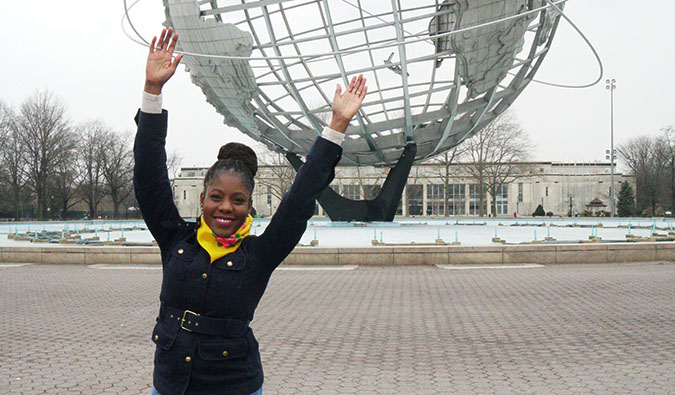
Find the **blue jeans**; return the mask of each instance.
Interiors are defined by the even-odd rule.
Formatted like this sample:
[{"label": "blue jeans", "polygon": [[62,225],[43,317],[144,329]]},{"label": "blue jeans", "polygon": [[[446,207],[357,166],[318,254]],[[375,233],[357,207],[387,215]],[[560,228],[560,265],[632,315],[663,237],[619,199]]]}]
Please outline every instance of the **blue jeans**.
[{"label": "blue jeans", "polygon": [[[262,387],[258,389],[258,390],[251,394],[252,395],[262,395]],[[154,386],[153,386],[151,395],[161,395],[156,389]]]}]

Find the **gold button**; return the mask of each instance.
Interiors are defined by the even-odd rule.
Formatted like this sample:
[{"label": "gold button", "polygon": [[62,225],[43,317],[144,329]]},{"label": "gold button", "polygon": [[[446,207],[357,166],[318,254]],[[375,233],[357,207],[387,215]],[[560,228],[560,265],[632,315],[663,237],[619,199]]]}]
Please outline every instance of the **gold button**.
[{"label": "gold button", "polygon": [[171,313],[170,318],[173,318],[175,316],[172,314]]},{"label": "gold button", "polygon": [[232,267],[233,265],[232,261],[228,261],[227,264],[228,267]]},{"label": "gold button", "polygon": [[185,359],[186,362],[189,363],[191,362],[191,357],[189,356],[188,355]]},{"label": "gold button", "polygon": [[176,252],[178,252],[178,254],[183,254],[184,250],[182,249],[180,249]]},{"label": "gold button", "polygon": [[222,355],[224,356],[222,357],[227,357],[228,355],[228,351],[224,350],[226,351],[223,351]]},{"label": "gold button", "polygon": [[159,340],[158,339],[158,335],[155,335],[154,338],[155,341]]},{"label": "gold button", "polygon": [[207,277],[207,273],[203,273],[202,276],[203,279],[206,279]]}]

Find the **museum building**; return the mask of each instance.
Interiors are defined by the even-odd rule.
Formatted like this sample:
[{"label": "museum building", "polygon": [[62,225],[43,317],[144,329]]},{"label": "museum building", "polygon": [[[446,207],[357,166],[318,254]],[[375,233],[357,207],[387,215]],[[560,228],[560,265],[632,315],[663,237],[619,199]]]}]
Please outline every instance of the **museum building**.
[{"label": "museum building", "polygon": [[[556,216],[565,216],[583,213],[602,215],[610,211],[610,163],[519,162],[512,165],[517,176],[507,178],[505,182],[493,188],[495,196],[495,216],[531,216],[540,203],[546,211]],[[469,170],[470,165],[458,163],[450,165],[446,172],[446,165],[435,163],[420,163],[412,167],[396,215],[407,217],[432,216],[446,216],[446,206],[443,199],[448,199],[447,216],[479,216],[482,207],[484,215],[493,216],[493,210],[490,203],[492,198],[491,190],[484,187],[484,204],[480,203],[480,181]],[[253,207],[258,215],[267,217],[274,213],[284,192],[289,188],[296,173],[290,165],[260,165],[255,180]],[[341,166],[336,168],[336,178],[330,186],[344,197],[359,200],[372,198],[378,194],[389,168]],[[194,218],[200,214],[199,196],[203,189],[203,180],[207,167],[183,167],[177,177],[172,180],[174,199],[180,213],[185,218]],[[615,163],[615,194],[617,198],[621,182],[627,180],[634,185],[633,177],[617,172]],[[324,210],[317,204],[315,215],[326,216]]]}]

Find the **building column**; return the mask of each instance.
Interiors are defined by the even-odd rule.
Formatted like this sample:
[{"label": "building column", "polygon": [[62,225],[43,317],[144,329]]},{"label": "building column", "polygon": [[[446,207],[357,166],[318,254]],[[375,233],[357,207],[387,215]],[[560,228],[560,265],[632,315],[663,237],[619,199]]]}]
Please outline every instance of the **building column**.
[{"label": "building column", "polygon": [[465,193],[464,197],[465,205],[465,215],[470,215],[470,184],[466,183],[465,184]]},{"label": "building column", "polygon": [[401,199],[402,205],[402,216],[407,217],[408,215],[407,193],[407,185],[404,187]]},{"label": "building column", "polygon": [[429,184],[425,183],[423,185],[422,183],[423,189],[423,197],[422,195],[423,200],[423,204],[422,211],[423,211],[422,216],[427,216],[427,203],[428,205],[427,198],[427,189],[428,185]]}]

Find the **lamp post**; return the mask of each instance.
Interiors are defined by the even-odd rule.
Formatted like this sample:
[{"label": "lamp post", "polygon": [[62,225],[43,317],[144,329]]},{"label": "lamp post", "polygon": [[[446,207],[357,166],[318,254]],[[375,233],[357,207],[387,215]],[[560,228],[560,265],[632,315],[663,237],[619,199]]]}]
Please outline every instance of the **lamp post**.
[{"label": "lamp post", "polygon": [[614,173],[614,162],[615,156],[613,140],[614,125],[613,118],[613,94],[616,87],[616,79],[606,79],[606,89],[610,91],[610,136],[611,136],[609,156],[611,169],[610,170],[611,174],[610,179],[610,216],[613,218],[615,215],[615,196]]}]

